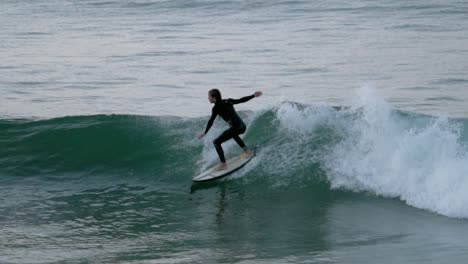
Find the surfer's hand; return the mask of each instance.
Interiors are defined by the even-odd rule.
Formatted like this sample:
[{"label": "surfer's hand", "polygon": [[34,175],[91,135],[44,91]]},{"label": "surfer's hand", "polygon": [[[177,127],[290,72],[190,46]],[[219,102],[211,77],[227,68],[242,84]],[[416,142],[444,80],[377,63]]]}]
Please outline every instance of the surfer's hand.
[{"label": "surfer's hand", "polygon": [[198,137],[200,139],[202,139],[205,135],[205,133],[201,133]]},{"label": "surfer's hand", "polygon": [[258,91],[254,93],[254,96],[257,97],[261,96],[263,93],[260,91]]}]

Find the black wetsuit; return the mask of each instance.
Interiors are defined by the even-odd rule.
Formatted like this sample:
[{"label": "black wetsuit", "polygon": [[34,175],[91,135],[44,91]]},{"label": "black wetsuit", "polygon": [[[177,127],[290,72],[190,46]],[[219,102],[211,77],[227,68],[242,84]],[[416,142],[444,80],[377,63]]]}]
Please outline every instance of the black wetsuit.
[{"label": "black wetsuit", "polygon": [[228,99],[216,101],[214,106],[212,110],[212,114],[206,128],[205,133],[206,134],[212,126],[215,119],[218,115],[222,117],[229,124],[230,128],[225,131],[218,137],[213,141],[221,162],[225,162],[224,152],[221,146],[222,143],[232,138],[244,149],[246,147],[239,135],[244,133],[246,130],[246,125],[238,115],[235,110],[233,105],[246,102],[254,98],[255,94],[238,99]]}]

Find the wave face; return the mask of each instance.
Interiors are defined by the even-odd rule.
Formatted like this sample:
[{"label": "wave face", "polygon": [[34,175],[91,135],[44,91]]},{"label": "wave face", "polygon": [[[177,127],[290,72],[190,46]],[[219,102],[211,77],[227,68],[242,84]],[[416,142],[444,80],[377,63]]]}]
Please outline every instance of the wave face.
[{"label": "wave face", "polygon": [[[370,91],[364,91],[351,107],[335,107],[328,105],[306,105],[293,102],[284,102],[266,110],[253,112],[240,112],[250,128],[243,137],[249,146],[258,145],[258,157],[241,171],[225,179],[256,183],[273,188],[285,186],[318,186],[322,191],[329,192],[335,189],[370,193],[380,196],[400,199],[409,205],[451,217],[468,218],[468,195],[465,191],[468,187],[468,151],[466,147],[468,120],[426,116],[392,110],[388,104]],[[91,182],[102,180],[123,181],[135,178],[158,182],[160,187],[185,184],[190,181],[190,177],[218,161],[211,141],[226,127],[223,122],[217,121],[205,140],[199,141],[196,136],[205,128],[207,117],[200,118],[160,117],[121,115],[99,115],[95,116],[75,116],[34,121],[28,120],[0,120],[0,175],[3,181],[31,178],[40,181],[65,182],[69,179],[86,179]],[[232,141],[224,144],[227,155],[241,151]]]},{"label": "wave face", "polygon": [[107,175],[122,174],[158,174],[163,176],[166,168],[170,166],[177,166],[179,162],[195,153],[186,143],[182,152],[181,142],[192,136],[189,132],[192,128],[194,120],[186,122],[180,118],[170,117],[153,117],[118,115],[98,115],[96,116],[75,116],[36,121],[14,120],[5,120],[0,123],[2,147],[1,151],[2,161],[1,175],[24,176],[78,174]]}]

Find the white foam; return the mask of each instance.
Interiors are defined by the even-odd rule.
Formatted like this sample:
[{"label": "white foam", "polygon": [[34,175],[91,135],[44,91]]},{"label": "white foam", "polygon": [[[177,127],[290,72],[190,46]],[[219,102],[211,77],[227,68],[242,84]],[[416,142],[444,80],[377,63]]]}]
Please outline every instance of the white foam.
[{"label": "white foam", "polygon": [[465,147],[460,141],[460,130],[457,124],[445,118],[427,118],[427,122],[412,125],[409,118],[396,114],[386,102],[370,88],[360,89],[357,102],[352,109],[360,117],[348,122],[346,138],[334,147],[332,151],[323,157],[327,170],[327,176],[333,188],[342,188],[360,191],[368,191],[387,197],[397,197],[410,205],[448,216],[455,217],[468,218],[468,195],[465,191],[468,187],[468,157]]},{"label": "white foam", "polygon": [[306,176],[313,174],[302,173],[307,170],[307,166],[316,162],[316,150],[313,146],[314,139],[317,136],[316,129],[327,125],[339,126],[341,122],[336,122],[338,113],[330,105],[316,105],[306,106],[290,102],[283,102],[274,109],[276,116],[276,122],[278,122],[278,131],[274,131],[275,138],[262,148],[264,155],[262,158],[262,171],[271,176],[275,185],[284,186],[296,181],[300,181],[304,180],[297,176],[298,173]]},{"label": "white foam", "polygon": [[301,107],[297,104],[288,102],[281,104],[276,111],[277,117],[282,127],[297,133],[302,134],[308,134],[314,131],[317,126],[325,123],[330,120],[330,116],[332,115],[331,107],[327,107],[326,105],[317,105],[305,107]]}]

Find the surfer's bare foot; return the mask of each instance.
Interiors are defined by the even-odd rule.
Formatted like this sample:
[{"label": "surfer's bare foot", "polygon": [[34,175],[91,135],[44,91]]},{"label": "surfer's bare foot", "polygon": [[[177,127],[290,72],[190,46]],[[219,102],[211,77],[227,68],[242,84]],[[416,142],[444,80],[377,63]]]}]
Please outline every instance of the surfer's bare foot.
[{"label": "surfer's bare foot", "polygon": [[215,169],[216,171],[225,170],[228,168],[226,163],[220,163]]},{"label": "surfer's bare foot", "polygon": [[244,154],[241,155],[241,157],[245,159],[245,158],[249,158],[253,154],[251,150],[245,150]]}]

